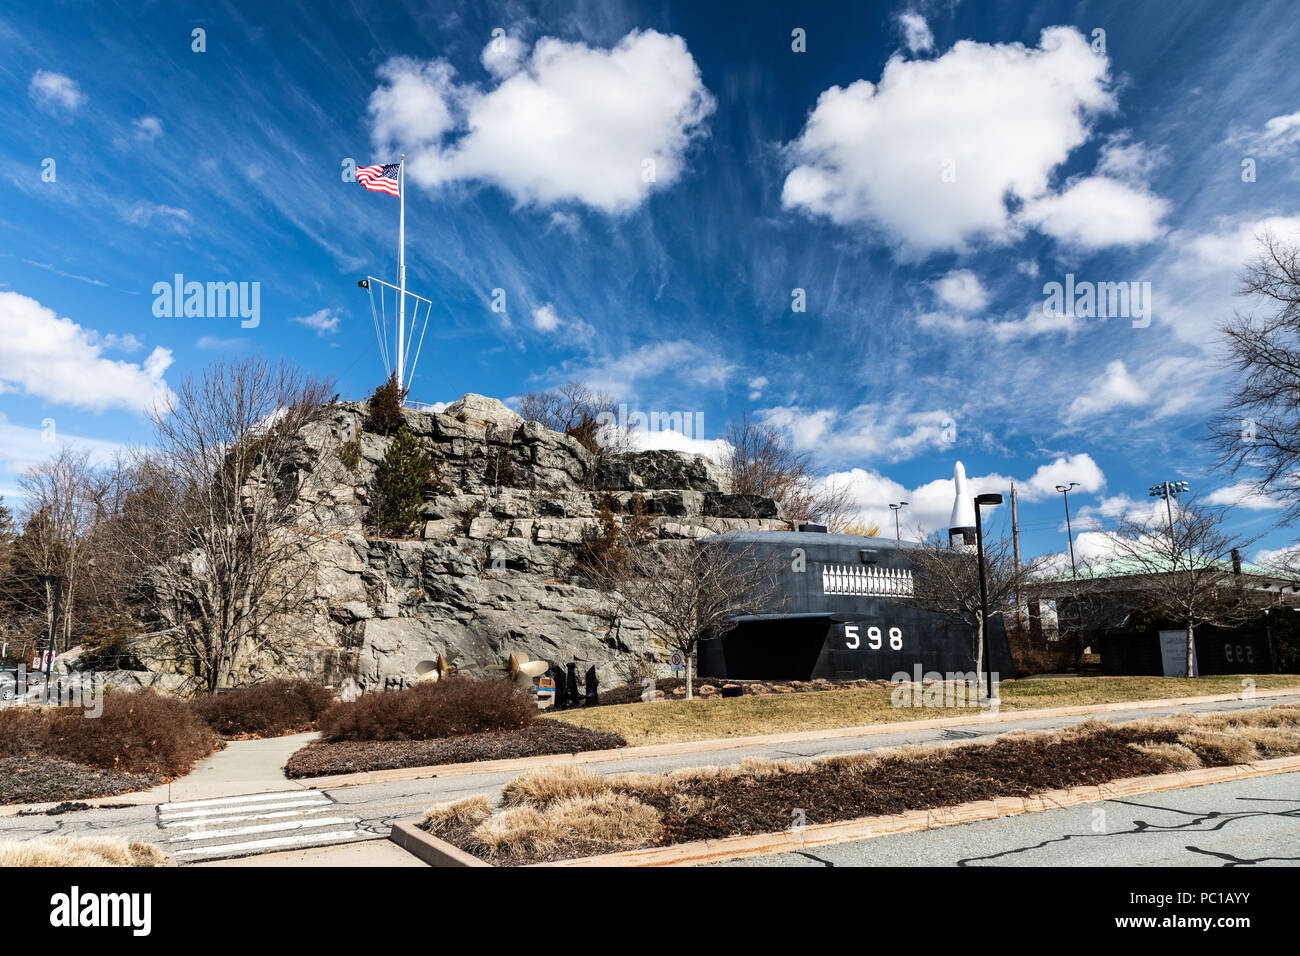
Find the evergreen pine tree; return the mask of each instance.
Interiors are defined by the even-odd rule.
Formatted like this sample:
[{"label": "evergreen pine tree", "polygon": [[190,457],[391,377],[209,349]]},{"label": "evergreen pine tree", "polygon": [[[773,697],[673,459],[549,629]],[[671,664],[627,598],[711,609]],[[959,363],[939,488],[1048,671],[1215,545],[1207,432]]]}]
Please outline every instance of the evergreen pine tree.
[{"label": "evergreen pine tree", "polygon": [[402,406],[406,393],[398,384],[394,371],[384,384],[376,388],[369,401],[369,414],[366,429],[388,436],[396,433],[403,423]]},{"label": "evergreen pine tree", "polygon": [[398,537],[408,535],[420,518],[426,488],[435,474],[429,457],[420,449],[417,439],[403,423],[387,449],[375,473],[372,500],[372,515],[377,533]]}]

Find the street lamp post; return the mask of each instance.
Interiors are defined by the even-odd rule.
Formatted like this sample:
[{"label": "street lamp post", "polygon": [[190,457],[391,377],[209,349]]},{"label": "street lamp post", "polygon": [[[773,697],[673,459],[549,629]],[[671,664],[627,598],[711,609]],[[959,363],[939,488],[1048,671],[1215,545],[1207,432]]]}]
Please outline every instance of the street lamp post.
[{"label": "street lamp post", "polygon": [[1068,492],[1074,488],[1079,486],[1079,482],[1069,482],[1068,485],[1059,485],[1055,486],[1057,491],[1063,495],[1067,525],[1067,536],[1069,543],[1069,549],[1072,571],[1072,578],[1077,580],[1077,571],[1072,539],[1072,530],[1068,506]]},{"label": "street lamp post", "polygon": [[899,520],[899,512],[909,503],[906,501],[901,501],[898,503],[893,503],[889,504],[890,509],[894,512],[896,524],[896,541],[901,543],[901,528]]},{"label": "street lamp post", "polygon": [[983,494],[975,497],[976,539],[979,583],[981,607],[981,634],[983,645],[983,661],[986,679],[986,695],[989,700],[993,699],[992,683],[991,644],[989,639],[988,616],[987,608],[988,602],[982,538],[982,518],[981,507],[987,505],[991,506],[1003,504],[1002,494]]}]

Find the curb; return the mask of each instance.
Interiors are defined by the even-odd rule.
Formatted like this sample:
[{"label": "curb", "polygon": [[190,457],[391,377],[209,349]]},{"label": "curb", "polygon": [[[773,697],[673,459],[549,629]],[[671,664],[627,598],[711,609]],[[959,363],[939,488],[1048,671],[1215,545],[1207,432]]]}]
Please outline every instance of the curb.
[{"label": "curb", "polygon": [[941,828],[954,825],[1032,813],[1129,796],[1275,774],[1300,771],[1300,754],[1253,763],[1120,779],[1106,784],[1053,790],[1029,797],[1002,798],[928,810],[910,811],[899,814],[807,826],[802,834],[791,831],[725,838],[538,864],[534,867],[649,867],[705,864],[825,846],[888,835]]},{"label": "curb", "polygon": [[[1243,700],[1239,693],[1136,701],[988,713],[766,735],[701,740],[596,751],[373,771],[286,780],[291,786],[284,789],[323,790],[377,783],[410,781],[429,778],[473,774],[512,773],[561,764],[585,764],[718,751],[773,744],[872,736],[903,731],[1093,714]],[[77,801],[93,807],[117,803],[133,806],[150,806],[166,803],[169,797],[151,790]],[[15,816],[22,812],[42,813],[64,801],[0,806],[0,817]],[[1300,687],[1257,690],[1253,698],[1260,699],[1300,695]],[[231,795],[261,792],[255,789]]]},{"label": "curb", "polygon": [[432,867],[491,867],[491,864],[469,854],[447,842],[432,836],[412,823],[398,823],[393,826],[388,839]]}]

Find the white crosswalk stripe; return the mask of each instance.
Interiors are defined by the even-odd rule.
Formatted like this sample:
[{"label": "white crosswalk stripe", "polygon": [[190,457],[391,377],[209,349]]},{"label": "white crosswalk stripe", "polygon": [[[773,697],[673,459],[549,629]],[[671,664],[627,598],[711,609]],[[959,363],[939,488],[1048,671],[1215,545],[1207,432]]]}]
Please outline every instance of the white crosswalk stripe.
[{"label": "white crosswalk stripe", "polygon": [[320,791],[289,791],[170,803],[158,806],[156,825],[167,834],[163,840],[169,852],[187,862],[247,855],[281,849],[374,839],[375,835],[359,828],[360,818],[347,815],[344,809]]}]

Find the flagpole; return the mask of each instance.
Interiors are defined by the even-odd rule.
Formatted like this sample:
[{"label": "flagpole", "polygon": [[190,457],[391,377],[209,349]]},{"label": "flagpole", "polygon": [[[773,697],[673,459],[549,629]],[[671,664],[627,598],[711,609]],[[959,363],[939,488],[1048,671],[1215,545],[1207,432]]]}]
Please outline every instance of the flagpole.
[{"label": "flagpole", "polygon": [[406,282],[404,255],[405,240],[404,236],[405,230],[404,201],[405,197],[404,180],[404,154],[402,154],[399,163],[399,199],[400,203],[399,228],[399,314],[397,360],[397,382],[400,390],[403,386],[405,358],[404,349],[404,329]]}]

